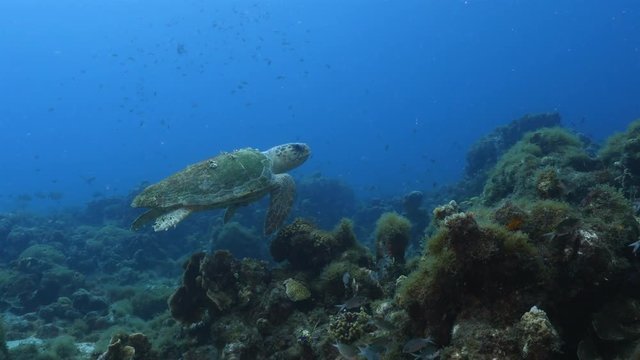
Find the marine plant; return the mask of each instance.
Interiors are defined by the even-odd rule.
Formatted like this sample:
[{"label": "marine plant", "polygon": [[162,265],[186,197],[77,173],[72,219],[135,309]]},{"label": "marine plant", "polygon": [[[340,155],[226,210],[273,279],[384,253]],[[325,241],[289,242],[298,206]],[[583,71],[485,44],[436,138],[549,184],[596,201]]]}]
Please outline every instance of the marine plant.
[{"label": "marine plant", "polygon": [[167,287],[155,286],[146,289],[137,291],[135,295],[130,299],[132,308],[132,313],[137,316],[145,320],[149,320],[158,314],[167,310],[167,301],[172,292],[172,290]]},{"label": "marine plant", "polygon": [[567,175],[567,171],[572,171],[582,172],[592,170],[597,167],[597,161],[591,159],[584,149],[584,145],[578,137],[559,127],[541,129],[526,135],[503,155],[490,173],[483,191],[483,197],[485,204],[492,205],[505,198],[558,198],[564,195],[575,186],[572,182],[573,178]]},{"label": "marine plant", "polygon": [[356,341],[368,331],[370,317],[363,309],[358,311],[342,311],[335,315],[330,317],[328,335],[340,343],[350,344]]},{"label": "marine plant", "polygon": [[337,304],[347,298],[353,296],[357,293],[371,299],[375,299],[382,296],[382,290],[378,281],[376,272],[368,267],[359,265],[358,263],[343,259],[338,259],[333,261],[324,268],[313,284],[317,293],[322,295],[326,304]]},{"label": "marine plant", "polygon": [[47,344],[47,346],[50,350],[49,351],[54,354],[61,359],[72,359],[78,354],[78,350],[75,344],[75,339],[72,337],[67,335],[57,337]]},{"label": "marine plant", "polygon": [[[520,294],[523,290],[537,286],[545,273],[537,250],[524,233],[511,231],[497,224],[486,223],[480,224],[472,213],[456,213],[445,218],[443,225],[428,241],[426,251],[417,270],[413,272],[401,284],[397,294],[398,303],[407,310],[411,319],[410,326],[415,334],[424,334],[426,323],[438,341],[445,342],[449,339],[452,326],[457,314],[464,308],[463,304],[471,299],[495,312],[496,319],[514,319],[525,310],[517,305]],[[498,293],[501,298],[498,302]]]},{"label": "marine plant", "polygon": [[611,175],[611,183],[616,186],[621,188],[631,199],[637,199],[640,195],[638,192],[638,185],[640,185],[640,118],[631,123],[625,132],[616,134],[607,139],[606,143],[600,150],[598,154],[606,166],[608,171]]},{"label": "marine plant", "polygon": [[390,257],[393,261],[401,264],[405,262],[405,251],[411,239],[411,222],[406,218],[394,212],[388,212],[381,215],[376,224],[375,233],[376,251],[376,255],[379,260],[385,257]]},{"label": "marine plant", "polygon": [[598,156],[606,163],[612,165],[617,161],[623,161],[633,159],[636,157],[634,155],[627,152],[632,149],[634,144],[640,137],[640,119],[637,119],[629,124],[626,131],[617,133],[607,138],[606,142],[599,151]]},{"label": "marine plant", "polygon": [[326,265],[333,259],[347,250],[356,246],[357,244],[352,224],[349,220],[343,219],[332,232],[319,229],[312,223],[306,220],[300,219],[296,219],[293,223],[284,227],[277,233],[276,237],[271,243],[270,249],[273,259],[278,262],[287,260],[290,267],[294,270],[309,270],[316,271]]}]

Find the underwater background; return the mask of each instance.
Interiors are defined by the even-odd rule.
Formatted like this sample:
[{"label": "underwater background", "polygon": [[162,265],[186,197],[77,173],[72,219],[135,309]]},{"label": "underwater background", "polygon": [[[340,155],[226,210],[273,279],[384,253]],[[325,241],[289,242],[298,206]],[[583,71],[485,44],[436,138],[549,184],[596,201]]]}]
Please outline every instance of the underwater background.
[{"label": "underwater background", "polygon": [[250,146],[263,149],[285,142],[302,141],[312,144],[314,159],[298,173],[316,173],[343,179],[364,195],[390,194],[459,179],[468,145],[497,126],[529,112],[561,111],[566,124],[600,140],[638,116],[639,43],[638,6],[634,1],[533,1],[319,1],[153,1],[5,1],[0,4],[2,56],[0,62],[2,161],[6,170],[0,182],[5,209],[16,205],[15,194],[62,193],[60,200],[39,204],[38,208],[80,204],[98,193],[103,196],[122,195],[144,180],[153,181],[221,151]]},{"label": "underwater background", "polygon": [[[635,1],[562,0],[558,1],[473,0],[339,1],[176,1],[160,0],[70,1],[4,0],[0,2],[0,165],[0,359],[548,359],[628,359],[640,357],[640,298],[637,254],[640,228],[640,104],[640,4]],[[289,142],[307,143],[312,156],[291,172],[298,192],[288,217],[273,236],[262,231],[269,206],[268,196],[240,209],[230,221],[223,221],[223,210],[199,211],[167,231],[154,232],[153,226],[129,228],[144,211],[130,206],[144,188],[199,161],[247,147],[263,150]],[[240,180],[233,185],[234,195],[246,193],[248,185]]]}]

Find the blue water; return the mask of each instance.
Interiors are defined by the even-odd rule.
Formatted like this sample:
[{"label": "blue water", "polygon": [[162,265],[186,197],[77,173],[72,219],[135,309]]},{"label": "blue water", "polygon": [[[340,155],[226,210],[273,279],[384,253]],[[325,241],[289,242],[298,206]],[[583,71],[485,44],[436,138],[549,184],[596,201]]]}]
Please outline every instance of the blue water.
[{"label": "blue water", "polygon": [[[246,1],[106,0],[83,1],[1,0],[0,5],[0,208],[16,207],[20,193],[32,196],[31,208],[47,208],[82,204],[98,193],[107,196],[127,194],[143,181],[156,181],[188,164],[227,150],[249,146],[265,149],[283,142],[305,141],[313,148],[313,157],[293,174],[303,176],[319,172],[328,177],[342,178],[362,195],[398,194],[458,180],[463,170],[465,153],[472,142],[495,128],[527,113],[560,111],[565,125],[601,140],[640,116],[640,3],[636,1],[568,0],[511,1],[399,0]],[[37,193],[62,193],[61,200],[39,199]]]}]

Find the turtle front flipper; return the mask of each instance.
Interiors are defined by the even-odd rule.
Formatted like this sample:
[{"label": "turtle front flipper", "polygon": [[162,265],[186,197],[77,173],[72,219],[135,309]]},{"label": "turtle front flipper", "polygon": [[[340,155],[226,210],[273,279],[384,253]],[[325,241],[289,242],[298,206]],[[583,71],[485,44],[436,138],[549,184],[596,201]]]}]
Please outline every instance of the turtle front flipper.
[{"label": "turtle front flipper", "polygon": [[186,218],[192,211],[186,208],[178,208],[157,217],[153,226],[154,231],[165,231],[172,227],[174,227],[180,222]]},{"label": "turtle front flipper", "polygon": [[147,211],[134,220],[130,227],[131,230],[136,231],[140,229],[145,225],[161,216],[168,211],[164,209],[156,208]]},{"label": "turtle front flipper", "polygon": [[131,226],[131,230],[138,230],[148,223],[155,220],[153,228],[156,232],[168,229],[175,226],[192,212],[191,210],[185,208],[181,208],[170,210],[159,208],[155,208],[144,213],[134,220]]},{"label": "turtle front flipper", "polygon": [[292,207],[295,196],[295,183],[292,177],[287,174],[279,174],[274,176],[275,188],[271,191],[270,198],[270,204],[266,215],[264,231],[266,235],[269,235],[279,228],[287,217]]},{"label": "turtle front flipper", "polygon": [[227,224],[231,219],[235,213],[238,208],[238,206],[236,205],[230,205],[226,210],[224,215],[223,224]]}]

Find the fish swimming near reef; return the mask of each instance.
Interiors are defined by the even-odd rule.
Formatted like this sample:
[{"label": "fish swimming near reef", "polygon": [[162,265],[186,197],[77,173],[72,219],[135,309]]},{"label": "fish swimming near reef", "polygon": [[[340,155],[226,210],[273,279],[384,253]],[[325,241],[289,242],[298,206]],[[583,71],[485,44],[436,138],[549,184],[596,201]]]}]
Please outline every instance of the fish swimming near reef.
[{"label": "fish swimming near reef", "polygon": [[342,277],[343,284],[345,288],[345,289],[349,287],[351,279],[351,276],[349,272],[345,272]]},{"label": "fish swimming near reef", "polygon": [[381,350],[376,347],[372,345],[368,345],[364,347],[358,347],[359,351],[358,355],[359,355],[363,357],[367,360],[380,360],[381,358]]},{"label": "fish swimming near reef", "polygon": [[417,338],[407,341],[403,347],[402,352],[405,353],[415,353],[419,351],[420,351],[426,347],[431,345],[435,345],[435,344],[431,338],[432,337],[428,337],[426,338]]},{"label": "fish swimming near reef", "polygon": [[358,308],[368,303],[369,301],[366,297],[362,296],[356,295],[346,301],[342,304],[338,305],[335,306],[339,308],[339,312],[346,310],[350,310],[353,309]]},{"label": "fish swimming near reef", "polygon": [[332,345],[336,348],[342,357],[348,360],[354,360],[358,359],[359,352],[358,348],[352,345],[347,344],[339,342],[336,342],[336,343]]},{"label": "fish swimming near reef", "polygon": [[554,240],[560,238],[570,237],[574,235],[578,229],[580,224],[580,219],[575,217],[567,217],[561,221],[555,226],[554,231],[547,233],[543,234],[543,236],[551,240]]},{"label": "fish swimming near reef", "polygon": [[388,331],[392,331],[396,330],[396,328],[393,323],[384,319],[376,317],[372,317],[370,321],[370,323],[377,327],[379,330]]}]

